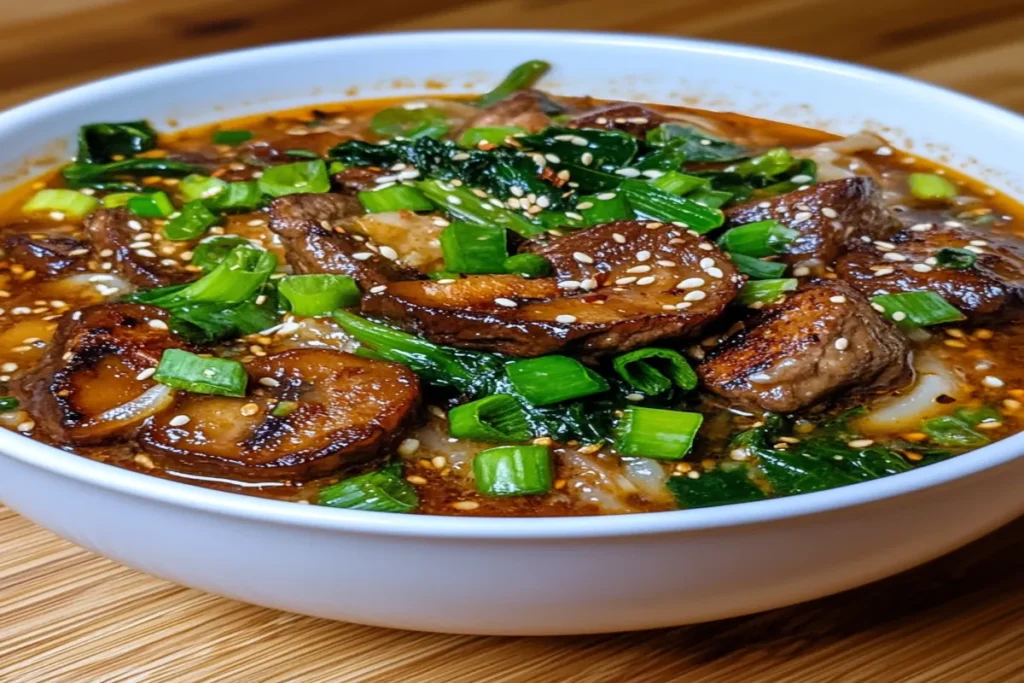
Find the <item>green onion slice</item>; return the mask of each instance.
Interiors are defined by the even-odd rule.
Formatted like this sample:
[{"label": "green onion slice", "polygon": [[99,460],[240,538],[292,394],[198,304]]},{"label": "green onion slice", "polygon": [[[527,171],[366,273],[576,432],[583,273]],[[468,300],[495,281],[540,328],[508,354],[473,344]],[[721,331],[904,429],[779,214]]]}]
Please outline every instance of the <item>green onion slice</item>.
[{"label": "green onion slice", "polygon": [[677,460],[682,459],[690,449],[703,420],[703,415],[696,413],[638,407],[629,407],[615,427],[615,448],[621,455],[650,457],[658,459]]},{"label": "green onion slice", "polygon": [[441,245],[445,263],[445,270],[462,273],[476,274],[499,273],[505,272],[504,267],[508,255],[507,251],[506,232],[505,228],[456,222],[445,227],[440,236]]},{"label": "green onion slice", "polygon": [[20,404],[18,398],[11,396],[0,396],[0,412],[6,412],[18,409]]},{"label": "green onion slice", "polygon": [[478,453],[473,460],[473,470],[478,492],[486,496],[499,497],[545,494],[552,489],[553,479],[551,458],[547,446],[521,445],[519,446],[505,446],[489,449]]},{"label": "green onion slice", "polygon": [[218,217],[214,214],[199,200],[193,200],[185,204],[177,215],[172,217],[165,225],[163,229],[164,234],[168,239],[176,241],[190,240],[200,236],[219,221]]},{"label": "green onion slice", "polygon": [[788,292],[796,290],[799,284],[796,278],[784,278],[782,279],[768,279],[748,281],[742,286],[738,295],[738,301],[745,305],[761,305],[774,302],[784,296]]},{"label": "green onion slice", "polygon": [[381,110],[375,114],[370,123],[370,128],[376,135],[387,138],[400,137],[412,139],[423,137],[441,137],[449,131],[446,112],[433,107],[425,107],[409,109],[400,106]]},{"label": "green onion slice", "polygon": [[358,192],[358,198],[368,213],[375,213],[394,212],[402,210],[417,211],[432,211],[434,207],[431,201],[417,188],[405,185],[392,185],[392,186],[369,191],[362,191]]},{"label": "green onion slice", "polygon": [[126,205],[129,211],[138,216],[148,218],[165,218],[174,213],[175,209],[168,195],[165,192],[159,191],[151,193],[143,194],[132,197],[127,200]]},{"label": "green onion slice", "polygon": [[457,406],[448,412],[449,432],[452,437],[481,441],[498,442],[526,441],[532,433],[520,402],[513,396],[506,394],[495,394],[484,398]]},{"label": "green onion slice", "polygon": [[689,175],[673,170],[649,181],[651,185],[672,195],[681,196],[699,188],[705,187],[709,184],[706,179],[695,176]]},{"label": "green onion slice", "polygon": [[525,278],[531,278],[546,277],[552,274],[552,267],[549,261],[540,255],[528,253],[514,255],[507,258],[504,262],[503,268],[504,272],[518,275]]},{"label": "green onion slice", "polygon": [[233,249],[239,246],[252,246],[248,240],[234,235],[223,235],[205,239],[197,245],[193,250],[192,264],[198,266],[205,272],[209,272],[222,262]]},{"label": "green onion slice", "polygon": [[154,380],[165,385],[195,393],[210,394],[239,397],[245,395],[248,376],[243,365],[237,361],[219,358],[202,357],[179,349],[168,349],[164,352],[153,376]]},{"label": "green onion slice", "polygon": [[550,63],[540,60],[531,60],[517,66],[492,90],[476,100],[473,105],[481,108],[485,108],[497,103],[517,91],[532,87],[551,67]]},{"label": "green onion slice", "polygon": [[916,198],[927,201],[941,201],[954,198],[958,193],[957,186],[947,179],[939,175],[931,173],[912,173],[908,178],[908,183],[911,194]]},{"label": "green onion slice", "polygon": [[786,227],[774,220],[766,220],[736,227],[726,231],[718,241],[719,246],[732,253],[755,257],[764,257],[786,253],[787,248],[801,235],[798,231]]},{"label": "green onion slice", "polygon": [[784,274],[787,268],[787,264],[780,262],[767,261],[737,253],[730,253],[730,257],[733,264],[739,272],[746,275],[755,280],[764,280],[781,278]]},{"label": "green onion slice", "polygon": [[217,178],[196,174],[192,174],[181,179],[178,188],[182,198],[187,202],[197,200],[209,199],[218,195],[227,189],[228,183]]},{"label": "green onion slice", "polygon": [[297,316],[320,316],[328,314],[339,308],[345,308],[357,305],[361,298],[361,292],[354,279],[348,276],[333,274],[310,274],[289,276],[281,279],[278,284],[278,293],[289,303],[291,311]]},{"label": "green onion slice", "polygon": [[474,148],[483,143],[487,143],[493,145],[502,145],[507,144],[507,139],[513,136],[518,135],[527,134],[526,130],[518,126],[495,126],[491,127],[477,127],[468,129],[459,137],[458,144],[465,147]]},{"label": "green onion slice", "polygon": [[937,265],[941,268],[953,270],[964,270],[973,266],[977,260],[977,255],[969,250],[958,248],[943,248],[938,250],[935,255]]},{"label": "green onion slice", "polygon": [[657,188],[645,181],[634,179],[627,179],[620,184],[620,191],[624,192],[632,208],[638,215],[661,221],[683,223],[690,229],[701,234],[719,227],[724,223],[724,216],[720,210],[707,207],[687,198],[674,195]]},{"label": "green onion slice", "polygon": [[532,222],[520,214],[493,204],[488,199],[477,196],[468,186],[454,186],[444,181],[430,179],[415,184],[431,202],[456,220],[488,226],[495,226],[508,228],[527,238],[545,233],[544,226]]},{"label": "green onion slice", "polygon": [[262,192],[273,197],[277,197],[299,193],[327,193],[330,189],[330,179],[327,172],[326,163],[321,159],[307,161],[275,166],[265,169],[257,182]]},{"label": "green onion slice", "polygon": [[613,368],[630,386],[648,395],[657,395],[670,389],[675,385],[687,391],[696,388],[698,381],[697,375],[686,360],[676,351],[669,349],[649,347],[622,354],[613,360]]},{"label": "green onion slice", "polygon": [[190,303],[211,302],[223,304],[236,304],[247,300],[260,289],[277,267],[277,257],[272,253],[249,245],[237,246],[210,272],[198,280],[189,284],[162,288],[170,291],[156,298],[145,299],[139,301],[166,308]]},{"label": "green onion slice", "polygon": [[222,145],[237,145],[245,142],[253,138],[254,134],[248,130],[218,130],[213,133],[212,140],[215,144]]},{"label": "green onion slice", "polygon": [[115,192],[106,195],[100,200],[103,207],[108,208],[116,208],[126,206],[129,200],[135,197],[143,196],[143,193],[137,192]]},{"label": "green onion slice", "polygon": [[620,192],[608,192],[591,195],[586,195],[579,197],[575,209],[583,218],[583,222],[588,226],[594,226],[622,220],[630,220],[635,218],[635,214],[626,199],[624,194]]},{"label": "green onion slice", "polygon": [[921,291],[877,296],[870,299],[873,305],[881,308],[883,313],[892,320],[902,325],[912,325],[920,327],[965,320],[965,316],[940,295],[934,292]]},{"label": "green onion slice", "polygon": [[64,189],[43,189],[35,193],[23,207],[25,213],[57,212],[71,218],[83,218],[97,208],[99,200],[94,197],[74,190]]},{"label": "green onion slice", "polygon": [[602,377],[573,358],[557,355],[551,355],[512,362],[505,366],[506,372],[515,390],[534,406],[542,406],[590,395],[608,390],[609,385]]},{"label": "green onion slice", "polygon": [[415,488],[401,477],[401,465],[395,463],[379,470],[347,479],[321,489],[318,496],[318,504],[330,507],[392,513],[409,513],[417,508],[419,501]]}]

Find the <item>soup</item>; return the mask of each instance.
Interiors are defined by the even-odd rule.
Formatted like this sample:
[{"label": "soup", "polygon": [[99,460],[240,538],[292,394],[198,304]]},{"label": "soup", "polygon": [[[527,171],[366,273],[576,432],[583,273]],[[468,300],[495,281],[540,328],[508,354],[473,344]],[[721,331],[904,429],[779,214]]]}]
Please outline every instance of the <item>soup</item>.
[{"label": "soup", "polygon": [[83,125],[76,157],[58,171],[0,196],[1,425],[30,437],[111,465],[218,489],[303,503],[400,513],[494,516],[560,516],[662,511],[736,503],[818,491],[913,470],[1019,432],[1024,384],[1014,356],[1021,347],[1022,276],[1021,207],[978,182],[898,150],[869,132],[846,137],[738,115],[667,106],[548,95],[532,87],[547,65],[535,61],[518,67],[494,90],[478,98],[418,98],[349,102],[230,121],[163,135],[143,121]]}]

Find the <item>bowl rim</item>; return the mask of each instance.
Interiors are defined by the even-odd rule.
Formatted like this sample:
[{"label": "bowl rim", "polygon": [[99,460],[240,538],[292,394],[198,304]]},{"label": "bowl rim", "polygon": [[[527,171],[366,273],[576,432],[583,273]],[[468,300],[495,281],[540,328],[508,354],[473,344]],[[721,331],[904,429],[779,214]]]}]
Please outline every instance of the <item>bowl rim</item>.
[{"label": "bowl rim", "polygon": [[[777,521],[860,506],[951,483],[1024,458],[1024,432],[957,457],[916,470],[830,490],[756,502],[676,511],[580,517],[514,518],[409,515],[318,507],[219,491],[112,466],[65,451],[11,431],[0,429],[0,455],[75,481],[110,491],[191,510],[279,525],[352,533],[476,540],[524,540],[638,536],[715,529]],[[424,47],[455,42],[470,47],[495,41],[512,41],[525,44],[558,42],[559,51],[582,45],[600,45],[611,49],[635,47],[712,55],[783,64],[801,70],[825,71],[839,77],[899,85],[971,113],[972,117],[1024,130],[1024,116],[951,90],[892,73],[824,58],[767,48],[696,39],[619,33],[546,30],[458,30],[375,34],[290,42],[223,52],[130,71],[51,94],[0,112],[0,132],[30,124],[38,114],[72,105],[79,99],[116,95],[138,83],[200,71],[211,66],[244,66],[251,58],[272,59],[284,55],[335,48],[380,50],[393,41],[415,41]]]}]

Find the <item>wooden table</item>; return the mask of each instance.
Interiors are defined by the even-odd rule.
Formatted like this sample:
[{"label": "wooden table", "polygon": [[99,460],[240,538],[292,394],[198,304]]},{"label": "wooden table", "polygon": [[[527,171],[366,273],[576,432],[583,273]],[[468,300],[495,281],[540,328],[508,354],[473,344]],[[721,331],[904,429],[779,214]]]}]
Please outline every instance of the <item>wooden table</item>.
[{"label": "wooden table", "polygon": [[[382,630],[289,615],[206,595],[139,574],[76,548],[0,507],[0,681],[371,681],[682,681],[699,683],[765,681],[1012,683],[1024,679],[1024,519],[963,550],[903,575],[831,598],[755,616],[662,631],[606,636],[525,639],[446,636]],[[959,3],[930,0],[867,0],[823,3],[812,0],[570,0],[559,3],[553,0],[380,0],[368,3],[299,0],[7,0],[0,16],[0,106],[124,69],[202,53],[262,43],[356,32],[463,27],[540,27],[655,32],[754,43],[826,55],[903,72],[1024,112],[1024,5],[1020,0],[973,0]]]}]

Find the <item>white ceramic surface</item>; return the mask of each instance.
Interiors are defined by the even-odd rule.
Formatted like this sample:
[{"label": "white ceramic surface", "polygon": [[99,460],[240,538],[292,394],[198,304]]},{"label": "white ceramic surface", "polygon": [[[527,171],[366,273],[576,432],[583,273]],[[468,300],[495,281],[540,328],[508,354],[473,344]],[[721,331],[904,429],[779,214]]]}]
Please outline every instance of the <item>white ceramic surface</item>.
[{"label": "white ceramic surface", "polygon": [[[1024,434],[907,474],[820,493],[720,508],[615,517],[544,519],[454,519],[335,510],[250,498],[160,480],[86,460],[0,429],[0,501],[69,540],[144,572],[240,600],[317,616],[392,627],[483,634],[565,634],[660,627],[738,615],[807,600],[876,580],[951,550],[1024,513]],[[346,89],[356,85],[359,97],[425,92],[426,78],[448,82],[447,91],[481,90],[523,59],[544,58],[556,65],[544,86],[560,93],[675,101],[694,96],[707,104],[848,133],[866,127],[884,131],[894,143],[949,156],[946,161],[1019,196],[1024,195],[1024,119],[959,95],[892,75],[828,61],[758,49],[693,41],[613,35],[527,32],[471,32],[374,36],[293,44],[215,56],[137,72],[67,91],[0,114],[0,169],[12,174],[26,156],[54,150],[54,138],[69,140],[79,123],[142,117],[191,125],[245,113],[346,98]]]}]

